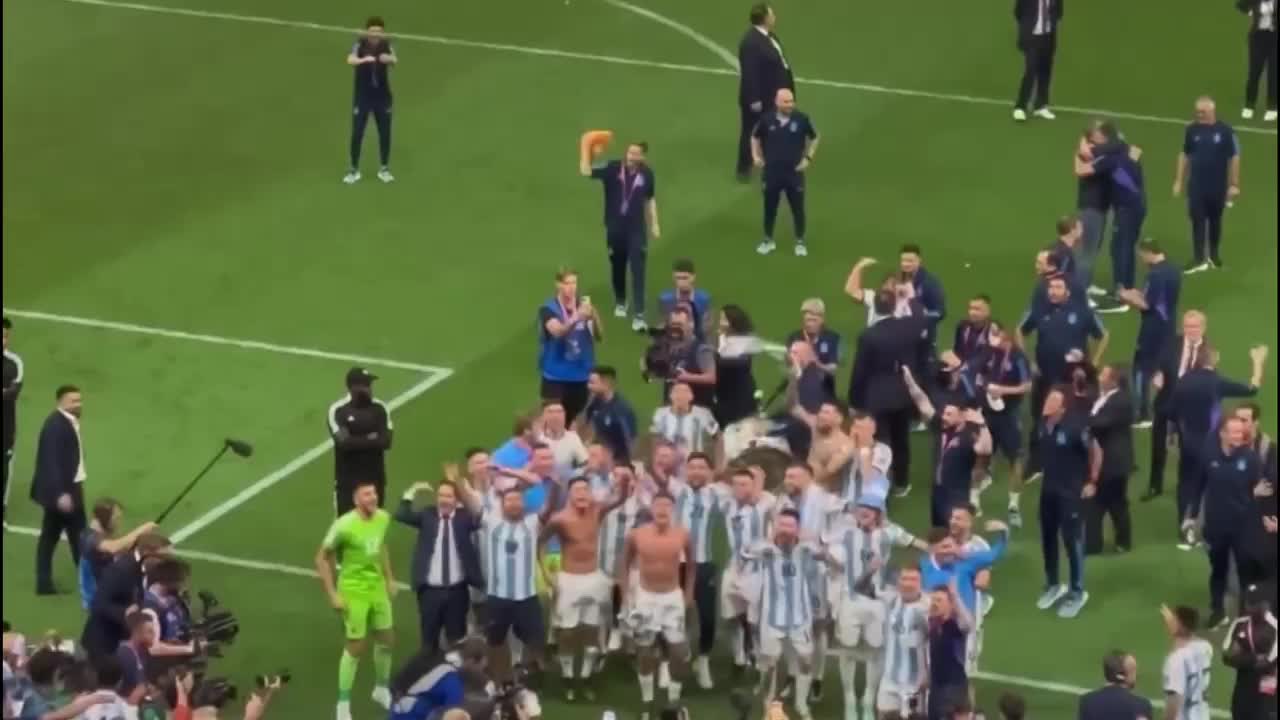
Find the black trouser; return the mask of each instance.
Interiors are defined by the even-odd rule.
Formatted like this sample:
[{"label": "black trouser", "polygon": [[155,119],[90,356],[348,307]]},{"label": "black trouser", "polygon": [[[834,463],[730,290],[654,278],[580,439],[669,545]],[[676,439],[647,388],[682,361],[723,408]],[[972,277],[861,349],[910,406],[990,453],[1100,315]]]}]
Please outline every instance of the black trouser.
[{"label": "black trouser", "polygon": [[1275,31],[1257,30],[1250,32],[1248,40],[1249,61],[1245,92],[1247,108],[1254,108],[1257,104],[1260,79],[1264,69],[1267,75],[1267,110],[1277,110],[1277,37]]},{"label": "black trouser", "polygon": [[388,167],[391,148],[391,103],[357,103],[353,109],[353,122],[350,141],[350,161],[352,170],[358,170],[362,143],[369,116],[373,115],[377,126],[379,141],[379,150],[380,166]]},{"label": "black trouser", "polygon": [[487,601],[489,608],[489,621],[486,631],[486,637],[490,647],[498,647],[508,643],[508,633],[512,633],[526,646],[540,656],[545,648],[547,639],[542,607],[537,595],[524,600],[514,601],[490,596]]},{"label": "black trouser", "polygon": [[636,317],[643,317],[645,310],[645,296],[647,245],[646,229],[642,226],[617,231],[611,230],[607,232],[607,242],[615,304],[620,306],[627,305],[627,273],[629,265],[632,284],[632,299],[631,308]]},{"label": "black trouser", "polygon": [[1237,674],[1232,694],[1231,715],[1232,720],[1277,720],[1277,703],[1275,694],[1266,695],[1259,691],[1263,673],[1250,670],[1239,670]]},{"label": "black trouser", "polygon": [[1085,506],[1085,554],[1090,555],[1102,553],[1104,545],[1104,517],[1110,515],[1115,531],[1115,543],[1117,548],[1132,549],[1132,527],[1127,493],[1129,478],[1128,474],[1117,476],[1102,476],[1095,497]]},{"label": "black trouser", "polygon": [[1047,586],[1058,585],[1060,580],[1059,536],[1067,553],[1069,568],[1069,587],[1072,592],[1079,592],[1084,590],[1084,560],[1082,530],[1080,514],[1081,498],[1066,496],[1046,488],[1041,492],[1039,511],[1043,560]]},{"label": "black trouser", "polygon": [[1190,517],[1198,517],[1201,510],[1201,502],[1204,491],[1204,468],[1201,448],[1205,447],[1204,438],[1194,438],[1180,437],[1178,473],[1178,483],[1176,491],[1176,504],[1178,515],[1178,528]]},{"label": "black trouser", "polygon": [[422,646],[424,650],[434,650],[440,648],[440,635],[443,630],[447,644],[452,646],[465,637],[467,630],[467,616],[470,604],[469,588],[464,582],[450,587],[420,586],[417,590],[417,596]]},{"label": "black trouser", "polygon": [[9,446],[4,450],[3,469],[3,485],[0,490],[3,494],[3,511],[0,511],[0,518],[7,518],[7,505],[9,497],[9,481],[14,453],[13,447]]},{"label": "black trouser", "polygon": [[64,513],[55,506],[44,508],[42,522],[36,550],[36,586],[38,591],[49,591],[53,589],[52,576],[52,567],[53,555],[60,536],[65,534],[74,564],[78,567],[80,560],[79,539],[87,526],[82,485],[76,482],[70,492],[73,506],[72,511]]},{"label": "black trouser", "polygon": [[[349,481],[340,478],[335,484],[334,499],[336,516],[341,516],[355,509],[354,500],[354,493],[357,480],[353,479]],[[385,507],[386,491],[386,478],[372,478],[378,495],[378,507]]]},{"label": "black trouser", "polygon": [[761,111],[755,111],[745,105],[740,105],[740,132],[737,151],[736,174],[741,176],[749,174],[753,165],[753,159],[751,151],[751,140],[753,132],[765,109],[762,107]]},{"label": "black trouser", "polygon": [[1033,380],[1030,396],[1030,408],[1031,418],[1028,442],[1028,457],[1025,475],[1029,477],[1043,470],[1040,449],[1040,438],[1041,416],[1045,400],[1049,390],[1054,384],[1045,379],[1043,375],[1038,375]]},{"label": "black trouser", "polygon": [[803,173],[793,172],[784,177],[766,177],[763,183],[764,213],[764,235],[767,240],[773,238],[781,197],[785,193],[793,218],[795,239],[803,242],[806,229],[806,221],[804,192],[805,178]]},{"label": "black trouser", "polygon": [[1163,493],[1164,485],[1164,478],[1167,462],[1169,435],[1171,429],[1176,437],[1177,430],[1171,415],[1166,411],[1161,409],[1161,402],[1157,399],[1152,428],[1149,491],[1156,494]]},{"label": "black trouser", "polygon": [[1034,88],[1034,109],[1046,108],[1050,102],[1050,90],[1054,60],[1056,52],[1056,32],[1043,35],[1032,35],[1023,39],[1019,45],[1024,57],[1024,70],[1021,80],[1015,107],[1026,109],[1032,98],[1032,92]]},{"label": "black trouser", "polygon": [[[711,562],[696,564],[693,596],[699,631],[695,656],[710,656],[714,648],[716,633],[718,595],[717,591],[718,573],[716,566]],[[687,570],[686,566],[682,565],[681,572],[681,584],[683,585]]]},{"label": "black trouser", "polygon": [[1243,535],[1236,529],[1218,532],[1206,527],[1205,540],[1208,550],[1210,569],[1209,587],[1211,611],[1215,613],[1225,613],[1225,598],[1230,567],[1234,560],[1241,595],[1251,582],[1246,567],[1247,548],[1243,547]]},{"label": "black trouser", "polygon": [[589,394],[586,382],[557,381],[543,378],[541,382],[541,399],[546,400],[557,400],[563,405],[566,415],[566,423],[571,424],[577,416],[585,407],[589,398]]},{"label": "black trouser", "polygon": [[1112,262],[1113,282],[1113,289],[1131,289],[1135,287],[1136,277],[1136,251],[1146,215],[1146,207],[1128,207],[1117,205],[1114,209],[1113,235],[1110,248]]},{"label": "black trouser", "polygon": [[1192,228],[1193,257],[1195,264],[1203,263],[1207,256],[1216,264],[1221,264],[1220,249],[1222,230],[1222,223],[1226,199],[1226,191],[1217,189],[1203,190],[1193,189],[1188,195],[1188,205]]},{"label": "black trouser", "polygon": [[910,486],[910,442],[911,426],[915,412],[914,408],[877,412],[875,414],[877,439],[889,445],[892,452],[893,461],[891,467],[892,482],[895,489],[902,489]]}]

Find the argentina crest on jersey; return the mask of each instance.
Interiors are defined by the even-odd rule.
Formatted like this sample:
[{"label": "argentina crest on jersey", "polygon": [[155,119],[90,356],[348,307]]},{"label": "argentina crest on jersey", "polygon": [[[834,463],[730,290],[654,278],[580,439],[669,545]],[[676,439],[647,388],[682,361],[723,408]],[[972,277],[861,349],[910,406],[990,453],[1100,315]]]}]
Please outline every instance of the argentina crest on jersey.
[{"label": "argentina crest on jersey", "polygon": [[1067,318],[1067,320],[1070,325],[1075,325],[1078,321],[1078,315],[1074,312],[1069,312]]},{"label": "argentina crest on jersey", "polygon": [[1213,141],[1216,145],[1221,143],[1221,133],[1215,133],[1213,137]]},{"label": "argentina crest on jersey", "polygon": [[1236,465],[1236,469],[1241,472],[1246,471],[1246,461],[1243,457],[1237,461]]},{"label": "argentina crest on jersey", "polygon": [[793,119],[789,124],[789,130],[793,133],[798,132],[798,125]]},{"label": "argentina crest on jersey", "polygon": [[1065,446],[1067,443],[1067,437],[1065,431],[1057,431],[1056,436],[1056,444],[1060,446]]}]

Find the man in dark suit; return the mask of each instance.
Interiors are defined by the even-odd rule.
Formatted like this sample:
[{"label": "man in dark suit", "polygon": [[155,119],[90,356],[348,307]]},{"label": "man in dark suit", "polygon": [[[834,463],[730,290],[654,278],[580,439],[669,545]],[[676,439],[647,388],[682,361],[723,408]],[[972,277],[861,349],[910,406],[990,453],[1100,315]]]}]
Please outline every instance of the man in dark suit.
[{"label": "man in dark suit", "polygon": [[113,655],[120,644],[130,637],[126,620],[132,606],[140,606],[144,593],[144,568],[150,561],[170,554],[172,549],[169,539],[156,533],[143,533],[131,550],[120,555],[104,570],[98,584],[81,637],[81,644],[91,658]]},{"label": "man in dark suit", "polygon": [[1117,552],[1126,552],[1132,548],[1132,534],[1127,492],[1129,477],[1134,467],[1132,427],[1133,406],[1128,387],[1128,374],[1127,369],[1108,364],[1100,370],[1098,378],[1100,393],[1091,410],[1089,423],[1090,429],[1104,454],[1097,493],[1086,510],[1085,554],[1100,554],[1103,549],[1103,519],[1109,514],[1114,525]]},{"label": "man in dark suit", "polygon": [[1137,683],[1137,660],[1132,654],[1117,650],[1106,655],[1103,660],[1104,677],[1107,683],[1104,687],[1081,696],[1078,707],[1078,720],[1156,720],[1150,701],[1135,694],[1133,690]]},{"label": "man in dark suit", "polygon": [[1176,438],[1176,427],[1174,415],[1173,396],[1180,378],[1193,367],[1198,353],[1209,348],[1206,342],[1207,318],[1200,310],[1189,310],[1182,317],[1182,333],[1173,336],[1162,352],[1152,382],[1156,390],[1154,401],[1154,419],[1152,427],[1150,472],[1149,488],[1141,498],[1141,502],[1147,502],[1163,494],[1163,484],[1169,446],[1169,430],[1173,430]]},{"label": "man in dark suit", "polygon": [[1014,120],[1022,122],[1027,119],[1027,110],[1034,89],[1033,115],[1042,119],[1053,120],[1055,116],[1049,107],[1052,72],[1056,53],[1058,29],[1063,16],[1064,0],[1015,0],[1013,13],[1018,25],[1018,48],[1024,56],[1024,69],[1013,113]]},{"label": "man in dark suit", "polygon": [[443,481],[435,491],[437,504],[418,510],[413,509],[413,500],[417,492],[431,488],[428,483],[416,483],[405,493],[395,513],[395,520],[419,530],[412,563],[412,583],[417,594],[423,649],[439,648],[442,628],[449,646],[462,640],[466,633],[470,600],[469,587],[482,587],[483,583],[478,553],[471,539],[479,524],[472,514],[459,506],[456,485],[450,481]]},{"label": "man in dark suit", "polygon": [[867,329],[859,336],[848,396],[850,407],[871,413],[876,418],[878,438],[890,445],[893,454],[892,477],[896,495],[901,497],[910,492],[910,456],[909,439],[911,425],[916,409],[902,375],[902,367],[909,367],[917,379],[924,378],[924,361],[929,352],[930,318],[922,316],[892,317],[895,301],[893,290],[882,289],[875,298],[875,312],[886,318]]},{"label": "man in dark suit", "polygon": [[30,498],[44,510],[36,553],[36,591],[38,595],[53,595],[58,593],[52,581],[52,559],[59,537],[65,532],[74,564],[79,565],[79,539],[87,524],[84,502],[83,483],[86,478],[83,449],[80,435],[81,393],[76,386],[64,385],[56,390],[56,408],[45,420],[39,436]]},{"label": "man in dark suit", "polygon": [[739,45],[740,84],[738,101],[741,120],[736,167],[736,173],[740,181],[748,181],[752,167],[751,138],[754,129],[763,114],[772,108],[778,90],[784,88],[795,91],[794,76],[777,37],[773,30],[777,17],[768,3],[758,3],[752,6],[750,13],[751,28],[746,31]]}]

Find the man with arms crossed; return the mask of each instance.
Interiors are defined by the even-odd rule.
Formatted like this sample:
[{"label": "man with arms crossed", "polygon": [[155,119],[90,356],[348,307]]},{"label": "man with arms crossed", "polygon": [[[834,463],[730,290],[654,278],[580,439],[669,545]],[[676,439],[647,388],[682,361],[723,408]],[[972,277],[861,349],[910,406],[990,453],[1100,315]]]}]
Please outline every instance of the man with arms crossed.
[{"label": "man with arms crossed", "polygon": [[373,658],[375,677],[374,701],[384,708],[390,708],[391,696],[388,687],[391,672],[393,635],[391,597],[395,591],[389,551],[383,541],[391,521],[391,515],[378,507],[379,497],[373,481],[362,481],[356,485],[353,495],[354,509],[336,519],[331,525],[315,558],[315,565],[330,604],[343,618],[346,636],[346,644],[339,666],[336,720],[351,720],[350,700],[360,658],[365,650],[369,629],[373,631]]},{"label": "man with arms crossed", "polygon": [[552,625],[557,631],[560,666],[567,686],[566,699],[571,702],[576,699],[574,666],[576,651],[581,647],[583,656],[582,669],[583,697],[591,703],[595,700],[588,682],[600,655],[599,630],[609,599],[610,579],[598,569],[598,547],[602,518],[625,502],[630,485],[624,481],[621,491],[607,506],[599,504],[592,498],[589,480],[578,476],[568,483],[568,504],[565,509],[552,515],[540,532],[538,546],[540,563],[548,541],[553,536],[559,537],[561,545],[561,566],[556,576]]},{"label": "man with arms crossed", "polygon": [[[681,690],[679,679],[685,677],[689,651],[685,627],[685,609],[693,604],[696,564],[684,564],[683,592],[678,571],[682,558],[694,556],[689,532],[673,523],[675,502],[670,494],[660,490],[650,503],[654,522],[636,528],[628,533],[618,577],[624,608],[631,599],[630,610],[626,619],[631,628],[639,653],[637,668],[643,706],[650,708],[654,700],[655,673],[659,664],[657,641],[662,636],[667,646],[667,660],[673,668],[672,680],[667,687],[670,702],[678,702]],[[638,569],[638,582],[633,588],[630,580],[633,566]],[[648,720],[651,712],[647,709],[641,712],[641,720]]]}]

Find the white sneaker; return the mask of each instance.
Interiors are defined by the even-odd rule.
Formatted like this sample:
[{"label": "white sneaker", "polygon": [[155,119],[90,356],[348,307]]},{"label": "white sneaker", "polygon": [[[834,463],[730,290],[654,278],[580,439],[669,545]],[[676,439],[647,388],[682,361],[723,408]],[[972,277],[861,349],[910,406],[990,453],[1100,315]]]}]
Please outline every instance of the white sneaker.
[{"label": "white sneaker", "polygon": [[1241,113],[1242,119],[1247,120],[1251,120],[1255,117],[1255,112],[1253,108],[1244,108]]},{"label": "white sneaker", "polygon": [[709,690],[713,689],[713,681],[709,664],[709,659],[704,656],[695,659],[694,666],[696,681],[699,688],[703,690]]},{"label": "white sneaker", "polygon": [[382,167],[377,174],[377,178],[384,183],[390,183],[394,181],[394,177],[387,167]]},{"label": "white sneaker", "polygon": [[1015,108],[1013,111],[1013,119],[1018,122],[1025,122],[1028,118],[1026,111],[1022,108]]},{"label": "white sneaker", "polygon": [[1032,484],[1042,479],[1043,477],[1043,472],[1037,472],[1035,473],[1025,479],[1026,484]]},{"label": "white sneaker", "polygon": [[795,245],[794,252],[795,257],[804,257],[808,255],[807,246],[803,242],[799,242]]},{"label": "white sneaker", "polygon": [[614,312],[614,318],[625,318],[627,315],[627,306],[623,304],[615,305]]},{"label": "white sneaker", "polygon": [[1199,264],[1188,267],[1183,272],[1184,275],[1189,275],[1201,273],[1210,270],[1212,266],[1207,261]]},{"label": "white sneaker", "polygon": [[1056,585],[1046,589],[1039,598],[1036,603],[1038,608],[1042,610],[1050,609],[1068,594],[1068,588],[1064,585]]},{"label": "white sneaker", "polygon": [[607,653],[614,653],[619,652],[622,648],[622,637],[620,632],[616,629],[609,633],[609,639],[607,645]]},{"label": "white sneaker", "polygon": [[1111,294],[1105,289],[1095,285],[1090,285],[1086,292],[1090,297],[1103,297]]},{"label": "white sneaker", "polygon": [[993,483],[993,477],[987,472],[979,483],[977,490],[978,494],[980,495],[990,488]]},{"label": "white sneaker", "polygon": [[1132,429],[1141,430],[1145,430],[1149,429],[1153,427],[1153,422],[1150,420],[1140,420],[1132,423]]},{"label": "white sneaker", "polygon": [[1276,122],[1278,115],[1277,110],[1266,110],[1264,117],[1264,122]]},{"label": "white sneaker", "polygon": [[764,240],[756,247],[756,252],[761,255],[767,255],[773,252],[776,248],[776,243],[771,240]]},{"label": "white sneaker", "polygon": [[668,662],[662,662],[659,668],[657,680],[657,687],[664,689],[668,687],[671,683],[670,667]]},{"label": "white sneaker", "polygon": [[349,702],[345,701],[341,701],[337,703],[336,710],[336,720],[352,720],[352,716]]},{"label": "white sneaker", "polygon": [[374,688],[371,697],[372,701],[384,709],[390,710],[392,702],[392,697],[388,687],[382,686]]},{"label": "white sneaker", "polygon": [[1034,115],[1039,118],[1046,120],[1056,120],[1056,115],[1047,107],[1043,107],[1034,111]]},{"label": "white sneaker", "polygon": [[643,332],[647,330],[648,326],[646,320],[642,317],[636,316],[632,321],[632,330],[636,332]]},{"label": "white sneaker", "polygon": [[352,170],[348,172],[343,178],[343,183],[350,185],[354,184],[360,181],[361,175],[359,171]]}]

